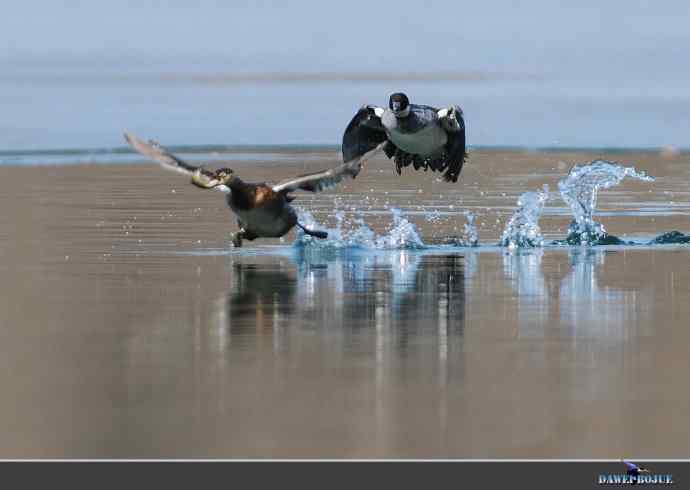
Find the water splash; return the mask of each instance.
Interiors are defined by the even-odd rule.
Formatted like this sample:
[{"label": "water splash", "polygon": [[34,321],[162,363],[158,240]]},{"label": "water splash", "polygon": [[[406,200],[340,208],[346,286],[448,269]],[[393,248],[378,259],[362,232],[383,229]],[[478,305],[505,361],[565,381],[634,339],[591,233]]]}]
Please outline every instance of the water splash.
[{"label": "water splash", "polygon": [[443,223],[444,219],[441,214],[438,210],[433,210],[426,213],[425,212],[424,218],[426,221],[435,224]]},{"label": "water splash", "polygon": [[419,234],[415,225],[407,220],[399,209],[391,208],[390,210],[393,216],[393,227],[385,234],[376,238],[376,248],[387,249],[398,249],[421,248],[425,246]]},{"label": "water splash", "polygon": [[436,244],[458,247],[475,247],[479,246],[479,237],[474,214],[468,211],[467,210],[464,214],[467,220],[463,227],[464,236],[460,237],[457,236],[445,237],[434,242]]},{"label": "water splash", "polygon": [[345,229],[346,221],[344,211],[337,211],[335,214],[336,223],[334,228],[328,228],[317,222],[310,212],[303,210],[298,210],[298,216],[299,222],[307,228],[311,229],[327,231],[328,235],[327,239],[320,239],[306,234],[299,229],[295,246],[307,246],[318,249],[330,249],[354,247],[372,247],[375,239],[375,233],[364,222],[361,218],[356,219],[357,226],[354,231],[349,232]]},{"label": "water splash", "polygon": [[[390,208],[393,219],[392,226],[386,233],[379,235],[369,228],[361,217],[357,217],[349,224],[345,218],[345,214],[341,210],[335,214],[336,222],[335,228],[326,229],[328,235],[328,239],[319,239],[305,234],[300,230],[294,246],[301,247],[307,246],[313,249],[328,250],[347,248],[394,249],[411,249],[424,248],[425,244],[422,240],[415,225],[407,220],[399,209]],[[318,223],[308,211],[299,210],[299,222],[308,228],[324,230],[324,226]]]},{"label": "water splash", "polygon": [[549,188],[545,184],[542,191],[523,193],[518,200],[518,208],[511,217],[502,235],[499,245],[513,249],[518,248],[522,248],[539,247],[543,246],[544,241],[539,224],[539,219],[541,215],[545,204],[549,197]]},{"label": "water splash", "polygon": [[464,224],[465,242],[466,246],[474,247],[478,247],[479,237],[478,230],[475,222],[476,218],[474,214],[469,211],[465,213],[468,222]]},{"label": "water splash", "polygon": [[581,244],[612,244],[625,243],[621,240],[608,234],[602,225],[593,220],[593,213],[596,206],[597,194],[600,189],[605,189],[619,184],[624,178],[629,177],[644,181],[654,181],[653,177],[647,175],[643,172],[637,172],[634,167],[625,167],[621,165],[603,160],[596,160],[586,165],[577,165],[572,168],[567,177],[559,181],[558,185],[561,196],[571,209],[573,216],[565,243],[572,245]]}]

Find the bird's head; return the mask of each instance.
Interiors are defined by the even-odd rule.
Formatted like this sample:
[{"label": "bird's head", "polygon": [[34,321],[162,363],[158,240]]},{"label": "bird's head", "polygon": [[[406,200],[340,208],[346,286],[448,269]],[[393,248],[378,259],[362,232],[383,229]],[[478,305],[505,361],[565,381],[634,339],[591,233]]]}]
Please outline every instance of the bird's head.
[{"label": "bird's head", "polygon": [[192,182],[199,187],[209,189],[221,185],[229,185],[235,177],[234,170],[227,168],[222,168],[212,172],[202,169],[196,170],[192,175]]},{"label": "bird's head", "polygon": [[390,96],[389,103],[389,107],[396,117],[400,118],[407,117],[410,111],[409,106],[409,100],[407,96],[403,93],[395,93]]}]

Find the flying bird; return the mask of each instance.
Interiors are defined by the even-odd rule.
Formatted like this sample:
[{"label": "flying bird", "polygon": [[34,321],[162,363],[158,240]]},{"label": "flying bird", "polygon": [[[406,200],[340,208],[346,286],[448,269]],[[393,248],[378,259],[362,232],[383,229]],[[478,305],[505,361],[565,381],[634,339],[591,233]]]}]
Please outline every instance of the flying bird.
[{"label": "flying bird", "polygon": [[346,163],[356,159],[381,144],[385,143],[382,148],[386,155],[394,160],[399,176],[403,167],[413,165],[416,170],[420,169],[444,172],[443,179],[448,182],[457,182],[459,176],[467,156],[466,148],[465,125],[461,108],[455,105],[440,109],[424,105],[410,104],[407,96],[403,93],[395,93],[390,96],[388,109],[371,105],[362,106],[348,125],[343,135],[342,146],[343,159]]},{"label": "flying bird", "polygon": [[[238,219],[239,231],[233,234],[232,239],[234,247],[241,247],[243,239],[251,241],[261,237],[282,237],[296,226],[302,229],[305,234],[324,239],[328,236],[327,232],[308,229],[298,221],[297,211],[289,204],[296,198],[291,194],[298,190],[313,192],[319,192],[335,186],[345,178],[355,178],[361,170],[364,156],[333,168],[292,178],[273,185],[265,183],[251,183],[243,181],[232,169],[224,168],[212,171],[188,163],[168,151],[155,141],[144,141],[125,131],[124,138],[136,151],[160,164],[165,168],[191,175],[191,182],[201,188],[222,190],[227,196],[227,203]],[[375,148],[372,154],[379,150]]]}]

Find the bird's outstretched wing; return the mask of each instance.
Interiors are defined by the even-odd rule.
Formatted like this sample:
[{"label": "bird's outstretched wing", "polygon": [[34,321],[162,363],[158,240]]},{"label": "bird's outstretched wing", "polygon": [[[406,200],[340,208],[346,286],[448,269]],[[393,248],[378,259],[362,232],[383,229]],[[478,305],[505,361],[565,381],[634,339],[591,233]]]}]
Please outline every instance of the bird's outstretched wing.
[{"label": "bird's outstretched wing", "polygon": [[133,149],[159,163],[166,168],[182,173],[189,174],[193,173],[201,168],[190,164],[169,152],[157,142],[151,139],[147,142],[140,139],[131,133],[125,132],[123,136]]},{"label": "bird's outstretched wing", "polygon": [[288,193],[299,189],[312,192],[319,192],[334,187],[338,184],[345,178],[355,179],[362,168],[365,161],[373,156],[387,143],[385,141],[374,147],[368,152],[355,159],[330,169],[313,173],[303,175],[280,182],[271,188],[276,192]]},{"label": "bird's outstretched wing", "polygon": [[383,109],[372,106],[366,105],[360,108],[348,125],[343,135],[342,144],[343,161],[347,163],[364,155],[382,143],[387,142],[387,136],[381,122],[380,114],[383,113]]},{"label": "bird's outstretched wing", "polygon": [[457,105],[446,116],[448,120],[442,122],[447,134],[446,153],[445,158],[447,166],[447,170],[444,174],[444,179],[448,182],[457,182],[459,176],[467,156],[466,149],[465,125],[462,110]]},{"label": "bird's outstretched wing", "polygon": [[[215,176],[214,173],[201,167],[190,164],[171,153],[155,141],[151,140],[147,142],[140,139],[131,133],[125,132],[124,135],[125,140],[139,153],[155,161],[165,168],[171,170],[191,176],[198,186],[203,187],[203,183],[210,180]],[[213,187],[224,192],[228,192],[229,188],[223,185]]]}]

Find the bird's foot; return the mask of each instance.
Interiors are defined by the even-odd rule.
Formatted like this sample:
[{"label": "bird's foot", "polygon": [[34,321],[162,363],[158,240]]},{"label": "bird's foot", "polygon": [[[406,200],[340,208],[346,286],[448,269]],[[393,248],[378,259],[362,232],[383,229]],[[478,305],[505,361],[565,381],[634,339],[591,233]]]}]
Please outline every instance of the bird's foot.
[{"label": "bird's foot", "polygon": [[241,248],[242,246],[242,232],[239,232],[231,234],[231,240],[234,248]]},{"label": "bird's foot", "polygon": [[324,231],[318,230],[312,230],[307,228],[303,225],[297,222],[297,226],[302,229],[305,234],[308,235],[313,236],[320,239],[324,239],[328,238],[328,233]]}]

